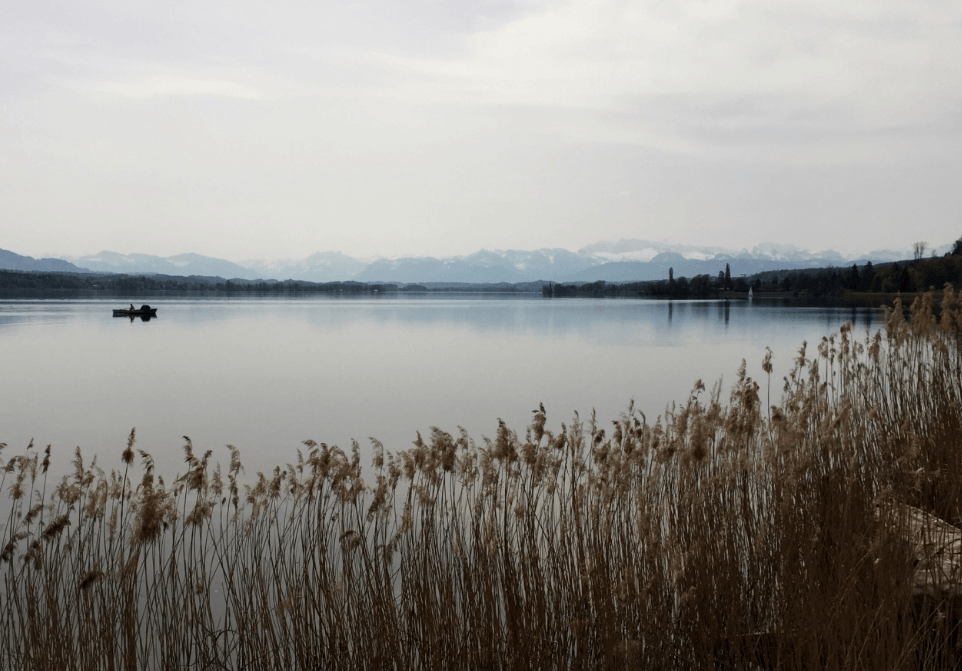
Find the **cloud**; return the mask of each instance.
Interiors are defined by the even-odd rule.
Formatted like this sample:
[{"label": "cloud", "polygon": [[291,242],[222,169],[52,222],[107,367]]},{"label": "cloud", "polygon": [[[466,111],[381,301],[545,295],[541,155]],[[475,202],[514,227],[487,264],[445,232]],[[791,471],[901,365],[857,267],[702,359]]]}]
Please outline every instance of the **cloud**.
[{"label": "cloud", "polygon": [[459,53],[442,57],[358,51],[357,57],[393,70],[397,75],[381,92],[403,100],[476,106],[531,107],[592,110],[598,113],[595,135],[620,141],[657,142],[677,148],[723,144],[804,144],[820,139],[835,141],[839,136],[938,123],[962,111],[962,4],[941,1],[910,3],[882,0],[845,2],[772,2],[757,0],[643,2],[573,0],[553,4],[491,29],[464,36]]},{"label": "cloud", "polygon": [[[75,73],[87,88],[124,97],[210,96],[229,99],[258,100],[311,96],[343,101],[368,101],[372,110],[386,101],[411,107],[454,106],[507,119],[518,108],[545,110],[542,131],[577,140],[646,145],[673,152],[789,150],[798,154],[817,144],[845,147],[843,153],[866,151],[865,137],[939,126],[962,112],[962,4],[941,0],[853,0],[843,3],[814,0],[644,0],[564,0],[560,2],[516,2],[490,20],[477,20],[478,7],[465,6],[458,20],[439,21],[442,11],[425,6],[412,9],[416,21],[378,2],[364,3],[365,24],[352,14],[331,16],[308,9],[280,8],[244,21],[232,14],[200,15],[189,23],[173,21],[173,10],[150,21],[167,23],[172,43],[142,34],[146,51],[134,57],[130,40],[109,32],[110,42],[90,41],[82,61],[74,47],[63,58],[74,69],[83,61],[87,71]],[[64,43],[39,31],[20,32],[20,41]],[[389,39],[388,24],[409,36],[408,40]],[[86,22],[87,31],[102,26]],[[143,22],[127,26],[141,31]]]},{"label": "cloud", "polygon": [[962,3],[946,0],[464,0],[460,2],[367,0],[349,3],[193,3],[182,0],[142,5],[106,0],[88,5],[22,3],[24,17],[0,25],[0,180],[5,218],[50,226],[51,238],[74,236],[78,244],[108,246],[122,240],[223,255],[228,244],[250,257],[270,245],[283,256],[315,245],[363,254],[468,252],[479,246],[581,245],[598,238],[674,235],[751,246],[762,230],[777,226],[777,240],[807,246],[857,244],[869,238],[894,248],[908,236],[940,240],[957,238],[962,121]]},{"label": "cloud", "polygon": [[116,60],[99,64],[98,70],[114,74],[99,79],[83,80],[74,86],[84,89],[128,98],[145,99],[168,97],[208,97],[260,101],[288,101],[297,98],[331,95],[308,78],[290,74],[282,68],[270,69],[255,65],[175,66],[160,62],[145,62]]},{"label": "cloud", "polygon": [[123,80],[111,80],[96,82],[90,85],[91,90],[129,98],[143,99],[176,96],[208,96],[254,100],[265,99],[264,93],[257,88],[241,82],[221,79],[172,74],[155,74],[138,76]]}]

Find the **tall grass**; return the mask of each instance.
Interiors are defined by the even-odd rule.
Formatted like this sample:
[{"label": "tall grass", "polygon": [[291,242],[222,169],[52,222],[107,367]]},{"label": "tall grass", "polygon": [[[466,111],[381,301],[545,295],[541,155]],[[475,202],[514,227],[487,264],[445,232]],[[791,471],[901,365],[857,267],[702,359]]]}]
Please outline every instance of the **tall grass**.
[{"label": "tall grass", "polygon": [[238,451],[232,447],[226,472],[185,440],[186,474],[168,482],[156,473],[150,455],[135,452],[135,432],[109,474],[76,451],[72,475],[48,483],[49,453],[29,449],[5,463],[1,484],[12,506],[0,539],[0,669],[543,669],[637,669],[746,668],[755,663],[785,669],[880,669],[955,668],[959,662],[956,575],[926,593],[918,585],[919,555],[907,539],[906,506],[914,506],[955,524],[962,516],[962,302],[948,286],[936,321],[930,294],[915,301],[907,321],[898,302],[881,331],[858,342],[847,326],[811,351],[803,344],[790,374],[781,382],[748,378],[744,364],[727,400],[698,382],[686,404],[671,407],[652,423],[632,408],[609,425],[578,419],[549,432],[542,407],[522,436],[500,422],[494,439],[480,442],[434,429],[410,449],[390,455],[374,440],[373,479],[362,480],[359,445],[349,451],[308,441],[295,462],[245,482]]}]

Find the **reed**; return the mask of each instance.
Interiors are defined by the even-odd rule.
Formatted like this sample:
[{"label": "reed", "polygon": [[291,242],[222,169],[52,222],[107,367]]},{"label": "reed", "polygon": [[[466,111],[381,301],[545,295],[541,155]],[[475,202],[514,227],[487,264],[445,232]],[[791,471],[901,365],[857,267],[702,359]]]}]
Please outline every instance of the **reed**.
[{"label": "reed", "polygon": [[[747,377],[744,364],[727,400],[698,382],[687,402],[667,408],[653,423],[633,408],[608,425],[578,418],[553,433],[540,406],[522,435],[500,422],[493,440],[433,429],[410,449],[390,455],[374,440],[373,478],[362,479],[359,445],[348,450],[307,441],[293,462],[246,481],[237,449],[230,447],[226,471],[185,439],[186,474],[165,482],[131,434],[117,467],[107,472],[76,450],[71,475],[49,482],[50,447],[41,454],[32,445],[0,466],[9,509],[0,542],[0,668],[7,669],[682,669],[699,668],[942,669],[960,665],[957,599],[950,593],[921,600],[912,584],[916,561],[898,505],[910,505],[956,524],[962,516],[962,301],[947,284],[936,321],[931,293],[916,299],[906,320],[897,301],[882,330],[859,342],[847,325],[813,349],[801,346],[791,373],[775,385]],[[770,353],[762,367],[771,376]]]}]

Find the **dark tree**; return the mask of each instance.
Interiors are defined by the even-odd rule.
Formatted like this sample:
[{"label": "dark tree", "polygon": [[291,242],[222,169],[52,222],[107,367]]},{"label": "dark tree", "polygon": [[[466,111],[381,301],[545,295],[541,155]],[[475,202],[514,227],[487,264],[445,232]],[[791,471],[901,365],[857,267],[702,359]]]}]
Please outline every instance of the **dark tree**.
[{"label": "dark tree", "polygon": [[876,273],[872,263],[868,261],[862,270],[860,276],[859,288],[863,291],[868,291],[871,287]]},{"label": "dark tree", "polygon": [[689,292],[699,296],[705,296],[709,295],[711,288],[710,276],[706,274],[701,275],[697,275],[692,278],[689,285]]},{"label": "dark tree", "polygon": [[860,281],[860,277],[858,269],[856,264],[853,264],[848,279],[848,286],[851,290],[856,291],[859,289]]},{"label": "dark tree", "polygon": [[912,283],[910,275],[907,267],[903,267],[898,277],[898,292],[907,292],[914,291],[914,286]]},{"label": "dark tree", "polygon": [[732,284],[730,266],[727,262],[726,264],[725,271],[725,289],[732,289]]}]

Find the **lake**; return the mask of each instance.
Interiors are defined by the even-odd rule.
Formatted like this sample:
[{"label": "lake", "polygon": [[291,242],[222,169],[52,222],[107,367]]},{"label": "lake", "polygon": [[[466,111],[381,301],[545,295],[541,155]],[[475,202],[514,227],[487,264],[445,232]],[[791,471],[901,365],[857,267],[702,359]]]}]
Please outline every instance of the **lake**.
[{"label": "lake", "polygon": [[352,437],[362,443],[364,467],[370,464],[369,435],[380,439],[390,451],[405,448],[434,425],[455,434],[461,425],[477,440],[495,435],[498,417],[521,434],[539,402],[544,402],[551,430],[570,420],[576,410],[586,419],[594,408],[605,425],[625,411],[631,398],[652,422],[669,402],[686,400],[695,381],[731,383],[743,358],[765,391],[761,362],[767,345],[774,351],[773,403],[803,339],[814,345],[849,320],[859,335],[881,323],[878,313],[866,309],[810,308],[706,300],[674,301],[595,299],[544,299],[539,295],[509,296],[477,295],[427,297],[251,299],[155,299],[158,317],[147,322],[111,317],[111,308],[125,306],[124,300],[2,300],[0,304],[0,441],[9,444],[3,460],[23,450],[32,437],[40,447],[52,444],[58,470],[64,469],[77,445],[88,460],[95,452],[104,468],[117,467],[131,427],[137,427],[138,447],[154,454],[161,473],[183,472],[182,436],[190,436],[198,450],[214,449],[215,458],[226,462],[228,442],[240,448],[248,475],[294,460],[303,439],[349,447]]}]

